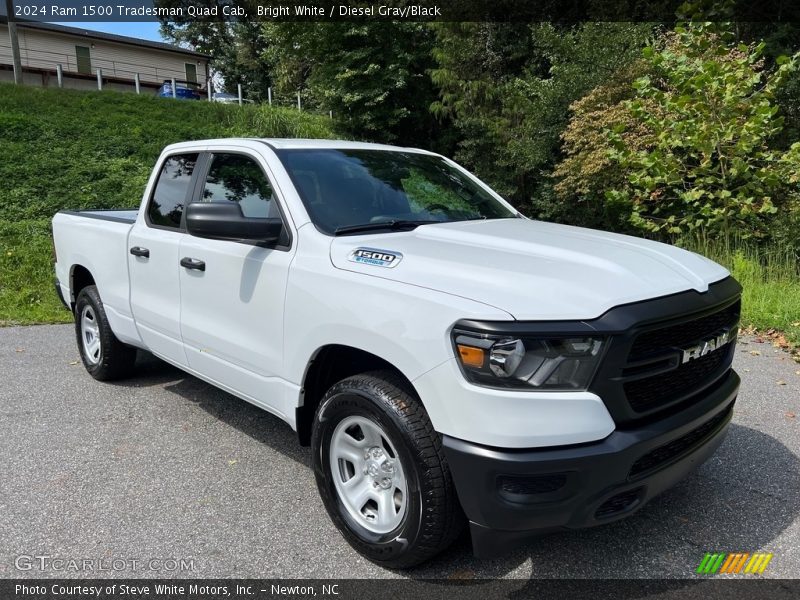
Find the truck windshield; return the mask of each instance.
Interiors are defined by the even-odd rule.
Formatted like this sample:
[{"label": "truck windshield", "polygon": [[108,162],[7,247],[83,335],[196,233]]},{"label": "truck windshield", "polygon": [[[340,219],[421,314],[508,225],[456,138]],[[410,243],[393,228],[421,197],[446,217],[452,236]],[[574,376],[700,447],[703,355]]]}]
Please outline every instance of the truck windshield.
[{"label": "truck windshield", "polygon": [[322,231],[331,235],[368,232],[395,231],[413,228],[421,224],[483,219],[508,218],[518,216],[471,179],[439,157],[412,152],[351,149],[283,149],[276,152],[293,181],[314,223]]}]

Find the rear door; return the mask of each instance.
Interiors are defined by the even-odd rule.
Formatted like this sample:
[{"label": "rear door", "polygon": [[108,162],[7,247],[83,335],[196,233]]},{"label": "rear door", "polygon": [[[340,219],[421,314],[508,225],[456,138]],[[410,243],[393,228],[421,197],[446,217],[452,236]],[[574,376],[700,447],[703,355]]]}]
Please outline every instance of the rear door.
[{"label": "rear door", "polygon": [[209,153],[204,161],[204,172],[199,175],[196,198],[200,202],[238,202],[245,217],[281,217],[284,223],[282,238],[277,245],[266,247],[255,243],[197,238],[187,234],[181,241],[180,256],[186,266],[180,268],[181,303],[181,332],[190,369],[270,411],[285,417],[294,405],[289,406],[284,382],[279,376],[282,370],[284,301],[289,267],[293,254],[290,231],[275,188],[266,170],[267,166],[257,154],[243,149],[227,149]]},{"label": "rear door", "polygon": [[131,289],[131,308],[140,335],[143,341],[153,353],[177,365],[185,366],[187,362],[181,339],[180,328],[180,242],[185,236],[183,213],[194,187],[200,153],[177,153],[164,157],[145,210],[141,212],[128,238],[128,255]]}]

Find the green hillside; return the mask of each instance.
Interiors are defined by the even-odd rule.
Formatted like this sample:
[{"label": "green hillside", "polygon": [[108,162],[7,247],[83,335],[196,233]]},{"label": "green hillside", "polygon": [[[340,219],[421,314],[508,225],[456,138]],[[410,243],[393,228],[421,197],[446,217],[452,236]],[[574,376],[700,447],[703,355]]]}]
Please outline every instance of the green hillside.
[{"label": "green hillside", "polygon": [[61,308],[54,292],[49,222],[55,212],[63,208],[112,208],[138,206],[144,186],[157,156],[166,144],[188,140],[232,136],[334,138],[329,118],[290,109],[183,101],[107,91],[99,92],[48,89],[0,84],[0,254],[0,324],[25,323],[69,320],[69,314]]}]

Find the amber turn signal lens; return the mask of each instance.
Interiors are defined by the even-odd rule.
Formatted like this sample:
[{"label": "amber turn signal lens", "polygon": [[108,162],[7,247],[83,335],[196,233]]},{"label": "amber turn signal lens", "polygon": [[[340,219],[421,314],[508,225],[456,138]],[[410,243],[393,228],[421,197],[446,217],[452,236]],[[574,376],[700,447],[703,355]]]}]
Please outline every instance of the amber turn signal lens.
[{"label": "amber turn signal lens", "polygon": [[484,362],[485,351],[483,349],[459,344],[458,346],[458,350],[462,363],[466,366],[479,368],[483,366]]}]

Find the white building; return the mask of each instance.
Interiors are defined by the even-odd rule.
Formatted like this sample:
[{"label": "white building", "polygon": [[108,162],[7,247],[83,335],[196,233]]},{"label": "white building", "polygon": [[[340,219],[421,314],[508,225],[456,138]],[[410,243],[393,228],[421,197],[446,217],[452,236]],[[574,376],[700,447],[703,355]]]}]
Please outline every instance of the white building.
[{"label": "white building", "polygon": [[[209,56],[169,44],[51,24],[16,21],[23,72],[23,82],[30,85],[57,86],[57,64],[62,66],[64,87],[82,89],[97,89],[97,69],[101,69],[104,88],[131,91],[135,89],[134,78],[138,72],[143,92],[154,91],[166,80],[173,79],[197,82],[200,86],[205,87],[208,75]],[[6,18],[0,16],[0,81],[13,81],[13,62]]]}]

